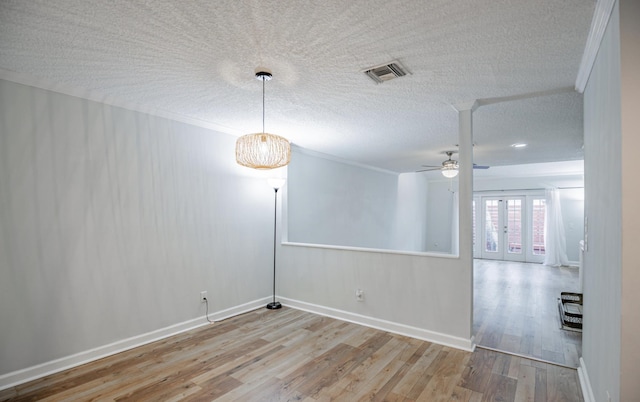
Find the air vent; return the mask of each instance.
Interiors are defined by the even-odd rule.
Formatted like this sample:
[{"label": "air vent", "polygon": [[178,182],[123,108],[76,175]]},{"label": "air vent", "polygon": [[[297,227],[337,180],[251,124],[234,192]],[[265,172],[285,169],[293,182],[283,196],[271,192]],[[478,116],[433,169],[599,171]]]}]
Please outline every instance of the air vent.
[{"label": "air vent", "polygon": [[407,75],[406,69],[397,61],[394,61],[389,63],[364,70],[364,73],[377,83],[382,83],[389,80]]}]

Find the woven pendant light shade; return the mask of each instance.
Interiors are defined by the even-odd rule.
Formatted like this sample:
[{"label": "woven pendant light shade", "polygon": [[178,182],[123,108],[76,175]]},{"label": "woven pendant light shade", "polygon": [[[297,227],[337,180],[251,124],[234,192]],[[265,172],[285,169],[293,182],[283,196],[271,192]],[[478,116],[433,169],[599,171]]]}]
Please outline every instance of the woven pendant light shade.
[{"label": "woven pendant light shade", "polygon": [[289,141],[283,137],[273,134],[265,133],[265,82],[271,80],[273,74],[262,71],[255,74],[255,78],[262,81],[262,101],[263,105],[262,112],[262,133],[257,133],[244,135],[238,138],[236,142],[236,161],[240,165],[256,169],[272,169],[282,167],[289,164],[291,155],[291,150]]},{"label": "woven pendant light shade", "polygon": [[282,167],[289,164],[291,156],[291,150],[289,141],[282,137],[274,134],[264,133],[257,133],[253,134],[249,134],[239,137],[236,143],[236,160],[238,164],[255,169],[272,169]]}]

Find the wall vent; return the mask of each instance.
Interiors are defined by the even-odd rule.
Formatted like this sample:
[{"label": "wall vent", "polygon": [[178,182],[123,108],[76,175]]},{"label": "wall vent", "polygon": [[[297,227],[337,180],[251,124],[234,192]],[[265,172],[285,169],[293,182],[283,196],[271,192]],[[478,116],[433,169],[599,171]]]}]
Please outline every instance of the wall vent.
[{"label": "wall vent", "polygon": [[363,72],[378,84],[395,78],[404,76],[408,74],[407,70],[397,61],[392,61],[392,62],[385,64],[369,68]]}]

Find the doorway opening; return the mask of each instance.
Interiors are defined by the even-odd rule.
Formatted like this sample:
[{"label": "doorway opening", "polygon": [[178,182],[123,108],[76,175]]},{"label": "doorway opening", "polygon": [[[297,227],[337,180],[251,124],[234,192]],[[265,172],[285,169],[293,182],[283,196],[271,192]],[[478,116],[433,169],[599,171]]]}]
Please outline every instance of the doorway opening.
[{"label": "doorway opening", "polygon": [[557,299],[562,291],[577,291],[578,271],[576,267],[551,267],[540,264],[509,261],[474,259],[474,311],[473,330],[477,346],[574,368],[578,367],[581,354],[582,336],[581,332],[562,329],[559,321]]},{"label": "doorway opening", "polygon": [[545,223],[546,205],[544,193],[537,194],[524,194],[475,196],[473,202],[473,244],[474,258],[498,260],[541,263],[544,259],[545,253]]},{"label": "doorway opening", "polygon": [[[570,367],[578,367],[582,341],[581,332],[568,330],[561,325],[557,301],[562,292],[581,292],[578,266],[555,267],[543,265],[547,250],[545,221],[548,208],[544,190],[530,190],[497,191],[475,193],[473,200],[474,312],[473,332],[478,346]],[[576,219],[567,214],[567,227]]]}]

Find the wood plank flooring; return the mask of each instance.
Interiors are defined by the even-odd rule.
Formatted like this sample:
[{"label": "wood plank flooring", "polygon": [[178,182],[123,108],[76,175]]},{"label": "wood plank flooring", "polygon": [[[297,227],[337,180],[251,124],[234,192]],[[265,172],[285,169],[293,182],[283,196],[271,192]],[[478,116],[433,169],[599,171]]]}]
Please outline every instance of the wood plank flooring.
[{"label": "wood plank flooring", "polygon": [[44,400],[49,401],[73,400],[162,401],[405,401],[581,401],[582,397],[575,370],[481,349],[470,353],[285,307],[280,310],[261,309],[115,355],[0,392],[0,401]]},{"label": "wood plank flooring", "polygon": [[578,291],[578,269],[571,267],[550,267],[539,264],[530,264],[514,262],[485,260],[474,260],[474,332],[477,345],[523,355],[572,367],[578,367],[581,350],[582,337],[580,332],[569,331],[560,329],[557,302],[561,291]]}]

